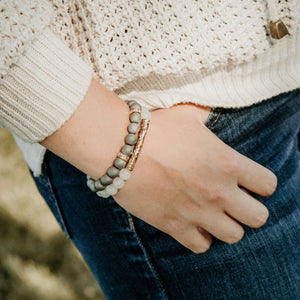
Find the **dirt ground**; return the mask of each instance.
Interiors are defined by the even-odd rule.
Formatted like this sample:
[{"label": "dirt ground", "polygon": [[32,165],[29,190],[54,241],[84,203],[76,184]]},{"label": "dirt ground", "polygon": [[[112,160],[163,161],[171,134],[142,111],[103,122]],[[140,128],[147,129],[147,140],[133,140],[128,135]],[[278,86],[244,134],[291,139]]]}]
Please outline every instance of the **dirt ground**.
[{"label": "dirt ground", "polygon": [[44,201],[39,194],[31,177],[26,164],[10,133],[4,129],[0,129],[0,300],[79,300],[92,299],[103,300],[105,299],[99,287],[72,242],[65,237]]}]

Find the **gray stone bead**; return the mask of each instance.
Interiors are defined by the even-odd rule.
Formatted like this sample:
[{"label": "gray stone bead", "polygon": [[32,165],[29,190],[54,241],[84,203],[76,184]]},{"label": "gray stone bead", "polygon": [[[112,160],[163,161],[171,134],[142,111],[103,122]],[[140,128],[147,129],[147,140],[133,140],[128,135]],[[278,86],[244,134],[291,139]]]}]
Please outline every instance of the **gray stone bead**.
[{"label": "gray stone bead", "polygon": [[119,169],[115,168],[117,167],[111,166],[112,167],[108,168],[107,173],[111,178],[114,178],[118,176],[119,174]]},{"label": "gray stone bead", "polygon": [[132,154],[133,150],[133,146],[129,145],[124,145],[121,150],[121,152],[125,154],[126,155],[130,156]]},{"label": "gray stone bead", "polygon": [[141,114],[136,112],[135,112],[131,114],[130,117],[130,121],[134,123],[139,123],[141,119]]},{"label": "gray stone bead", "polygon": [[88,179],[87,184],[87,185],[92,192],[96,192],[97,191],[95,185],[95,181],[91,179]]},{"label": "gray stone bead", "polygon": [[112,182],[112,178],[110,177],[106,174],[104,175],[100,178],[100,182],[105,186],[111,184]]},{"label": "gray stone bead", "polygon": [[141,105],[136,102],[134,103],[129,105],[131,109],[136,109],[134,108],[142,109]]},{"label": "gray stone bead", "polygon": [[95,189],[98,191],[104,190],[105,188],[105,186],[101,184],[100,180],[98,180],[94,182]]},{"label": "gray stone bead", "polygon": [[127,163],[123,160],[119,158],[116,158],[114,162],[114,166],[119,169],[125,168],[124,167],[126,164]]},{"label": "gray stone bead", "polygon": [[125,140],[126,144],[131,145],[132,145],[136,144],[137,140],[137,136],[134,134],[128,134],[125,138]]},{"label": "gray stone bead", "polygon": [[128,127],[128,132],[134,134],[138,133],[140,128],[139,124],[137,123],[130,123]]}]

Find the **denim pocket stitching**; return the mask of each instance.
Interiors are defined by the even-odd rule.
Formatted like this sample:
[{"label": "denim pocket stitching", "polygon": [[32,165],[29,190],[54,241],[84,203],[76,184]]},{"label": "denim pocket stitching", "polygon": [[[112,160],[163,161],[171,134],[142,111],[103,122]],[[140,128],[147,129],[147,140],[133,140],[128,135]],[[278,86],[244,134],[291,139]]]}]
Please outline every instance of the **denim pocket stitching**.
[{"label": "denim pocket stitching", "polygon": [[212,109],[205,123],[205,126],[209,129],[213,127],[217,122],[218,121],[222,111],[222,108],[212,108]]},{"label": "denim pocket stitching", "polygon": [[49,193],[48,193],[50,200],[54,205],[55,212],[53,212],[54,215],[67,238],[68,238],[72,237],[68,229],[65,221],[60,207],[59,202],[56,196],[50,179],[48,173],[48,167],[46,161],[47,160],[44,160],[43,165],[43,173],[39,176],[43,176],[45,181],[44,185],[46,189],[47,189]]}]

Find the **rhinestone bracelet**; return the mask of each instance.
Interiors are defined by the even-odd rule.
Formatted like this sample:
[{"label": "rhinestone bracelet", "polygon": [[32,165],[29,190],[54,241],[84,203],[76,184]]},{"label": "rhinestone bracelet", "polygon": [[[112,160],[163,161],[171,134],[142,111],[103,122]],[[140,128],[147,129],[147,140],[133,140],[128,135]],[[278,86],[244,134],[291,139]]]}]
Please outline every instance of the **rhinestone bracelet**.
[{"label": "rhinestone bracelet", "polygon": [[[148,129],[151,117],[150,112],[135,101],[131,100],[129,101],[124,101],[130,106],[130,114],[129,118],[131,122],[128,127],[129,134],[125,137],[125,145],[122,147],[115,160],[113,166],[108,168],[106,173],[97,180],[95,180],[87,176],[87,185],[91,191],[96,192],[98,196],[105,198],[115,195],[120,188],[124,186],[124,181],[129,179],[142,147],[144,139]],[[140,123],[141,120],[141,127]]]}]

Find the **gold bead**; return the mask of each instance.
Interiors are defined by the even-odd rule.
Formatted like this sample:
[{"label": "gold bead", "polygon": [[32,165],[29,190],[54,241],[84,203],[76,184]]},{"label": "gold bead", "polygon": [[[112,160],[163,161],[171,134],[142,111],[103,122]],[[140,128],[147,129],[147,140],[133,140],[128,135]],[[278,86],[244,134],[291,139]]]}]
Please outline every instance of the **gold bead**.
[{"label": "gold bead", "polygon": [[121,152],[119,152],[117,156],[119,158],[125,161],[126,163],[128,161],[130,157],[125,154]]},{"label": "gold bead", "polygon": [[270,30],[272,38],[276,39],[280,39],[289,34],[288,30],[286,26],[283,22],[283,21],[279,19],[275,22],[270,22],[269,27],[270,25]]},{"label": "gold bead", "polygon": [[149,126],[150,120],[143,119],[142,122],[142,128],[139,134],[137,143],[136,144],[133,151],[132,155],[129,160],[126,166],[126,168],[130,171],[132,171],[134,167],[138,157],[141,151],[147,131]]},{"label": "gold bead", "polygon": [[136,112],[141,114],[141,109],[136,107],[137,108],[134,108],[130,109],[130,114]]}]

